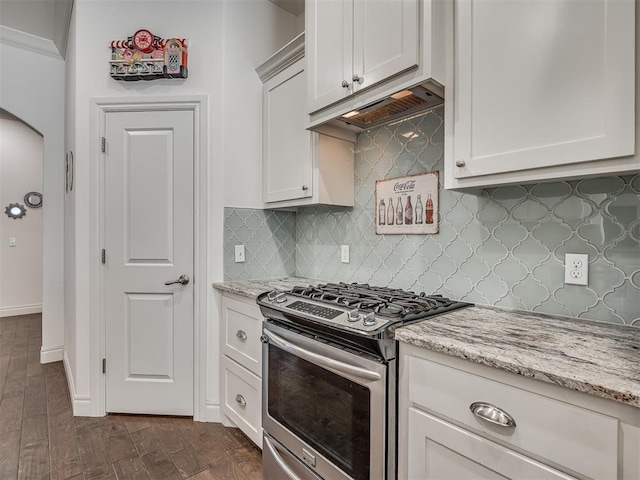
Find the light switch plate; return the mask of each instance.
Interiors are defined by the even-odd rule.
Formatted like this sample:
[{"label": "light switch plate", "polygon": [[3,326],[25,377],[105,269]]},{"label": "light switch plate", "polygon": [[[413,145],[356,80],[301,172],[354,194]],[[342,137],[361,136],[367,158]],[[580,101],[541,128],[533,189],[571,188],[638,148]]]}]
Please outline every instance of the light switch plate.
[{"label": "light switch plate", "polygon": [[235,245],[235,262],[237,263],[241,263],[245,261],[245,246],[243,245]]},{"label": "light switch plate", "polygon": [[350,259],[350,250],[349,245],[341,245],[341,262],[344,263],[349,263]]},{"label": "light switch plate", "polygon": [[588,254],[571,254],[567,253],[565,256],[565,284],[588,285]]},{"label": "light switch plate", "polygon": [[9,240],[9,247],[15,247],[16,245],[16,238],[14,237],[10,237]]}]

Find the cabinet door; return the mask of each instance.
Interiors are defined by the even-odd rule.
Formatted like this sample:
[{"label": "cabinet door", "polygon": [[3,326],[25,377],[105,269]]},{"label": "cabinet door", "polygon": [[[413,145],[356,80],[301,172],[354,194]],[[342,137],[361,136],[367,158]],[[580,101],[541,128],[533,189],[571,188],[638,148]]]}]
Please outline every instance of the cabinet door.
[{"label": "cabinet door", "polygon": [[466,478],[494,480],[504,479],[557,480],[561,479],[568,480],[574,478],[524,456],[509,449],[450,424],[414,408],[409,408],[408,421],[408,478],[413,480],[422,479],[462,479]]},{"label": "cabinet door", "polygon": [[455,48],[455,109],[453,170],[455,179],[542,167],[577,164],[594,160],[634,154],[634,54],[635,8],[633,0],[595,1],[556,0],[552,1],[526,0],[457,0],[456,5]]},{"label": "cabinet door", "polygon": [[[417,0],[398,0],[386,1],[354,0],[353,64],[353,85],[356,90],[369,87],[398,73],[418,65],[419,43],[419,5]],[[355,81],[357,76],[362,81]],[[429,4],[430,0],[423,2]]]},{"label": "cabinet door", "polygon": [[304,60],[300,60],[265,82],[263,93],[263,191],[265,203],[308,197],[312,196],[312,133],[305,130],[306,116],[304,102],[306,86],[306,79],[304,69]]},{"label": "cabinet door", "polygon": [[[307,58],[308,78],[308,114],[317,111],[352,94],[352,62],[353,40],[353,0],[306,0],[306,39],[305,54]],[[342,86],[344,81],[348,87]]]}]

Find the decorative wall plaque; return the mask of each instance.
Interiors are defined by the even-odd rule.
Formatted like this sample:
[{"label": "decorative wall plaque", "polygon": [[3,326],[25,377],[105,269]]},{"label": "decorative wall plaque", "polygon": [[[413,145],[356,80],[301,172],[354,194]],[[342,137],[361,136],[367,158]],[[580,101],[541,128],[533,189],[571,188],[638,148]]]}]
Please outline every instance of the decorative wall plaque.
[{"label": "decorative wall plaque", "polygon": [[188,78],[187,62],[188,58],[188,49],[187,40],[175,38],[163,39],[146,29],[140,29],[125,40],[112,41],[110,45],[111,49],[110,72],[111,77],[117,80],[133,81],[142,80],[152,80],[162,78]]},{"label": "decorative wall plaque", "polygon": [[433,234],[438,233],[439,212],[438,191],[438,172],[429,172],[429,173],[376,181],[375,195],[376,201],[375,225],[377,234]]}]

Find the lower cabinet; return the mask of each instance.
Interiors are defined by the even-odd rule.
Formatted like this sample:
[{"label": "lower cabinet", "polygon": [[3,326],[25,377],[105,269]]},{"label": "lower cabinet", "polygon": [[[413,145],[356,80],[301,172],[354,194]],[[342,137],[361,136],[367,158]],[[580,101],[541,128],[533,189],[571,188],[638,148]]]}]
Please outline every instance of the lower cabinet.
[{"label": "lower cabinet", "polygon": [[640,478],[640,410],[634,407],[525,377],[410,345],[401,343],[399,369],[399,420],[398,449],[399,479],[498,479],[609,479],[628,480]]},{"label": "lower cabinet", "polygon": [[507,448],[414,408],[408,408],[408,440],[409,450],[408,479],[488,479],[523,478],[543,480],[552,479],[572,479],[576,477],[569,476]]},{"label": "lower cabinet", "polygon": [[221,406],[224,423],[232,423],[242,430],[245,435],[262,448],[261,362],[261,341],[263,317],[255,300],[224,292],[222,296],[221,335],[221,350],[223,355],[221,365]]}]

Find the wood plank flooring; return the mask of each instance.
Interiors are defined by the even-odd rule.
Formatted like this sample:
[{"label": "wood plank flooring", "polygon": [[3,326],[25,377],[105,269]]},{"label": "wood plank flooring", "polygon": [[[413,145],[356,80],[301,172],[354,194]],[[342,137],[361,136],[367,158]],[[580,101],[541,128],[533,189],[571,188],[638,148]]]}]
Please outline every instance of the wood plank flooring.
[{"label": "wood plank flooring", "polygon": [[61,361],[40,366],[41,314],[0,318],[0,480],[194,480],[262,480],[261,451],[237,429],[227,428],[220,424],[195,422],[190,418],[126,415],[110,415],[98,418],[73,417],[65,372]]}]

